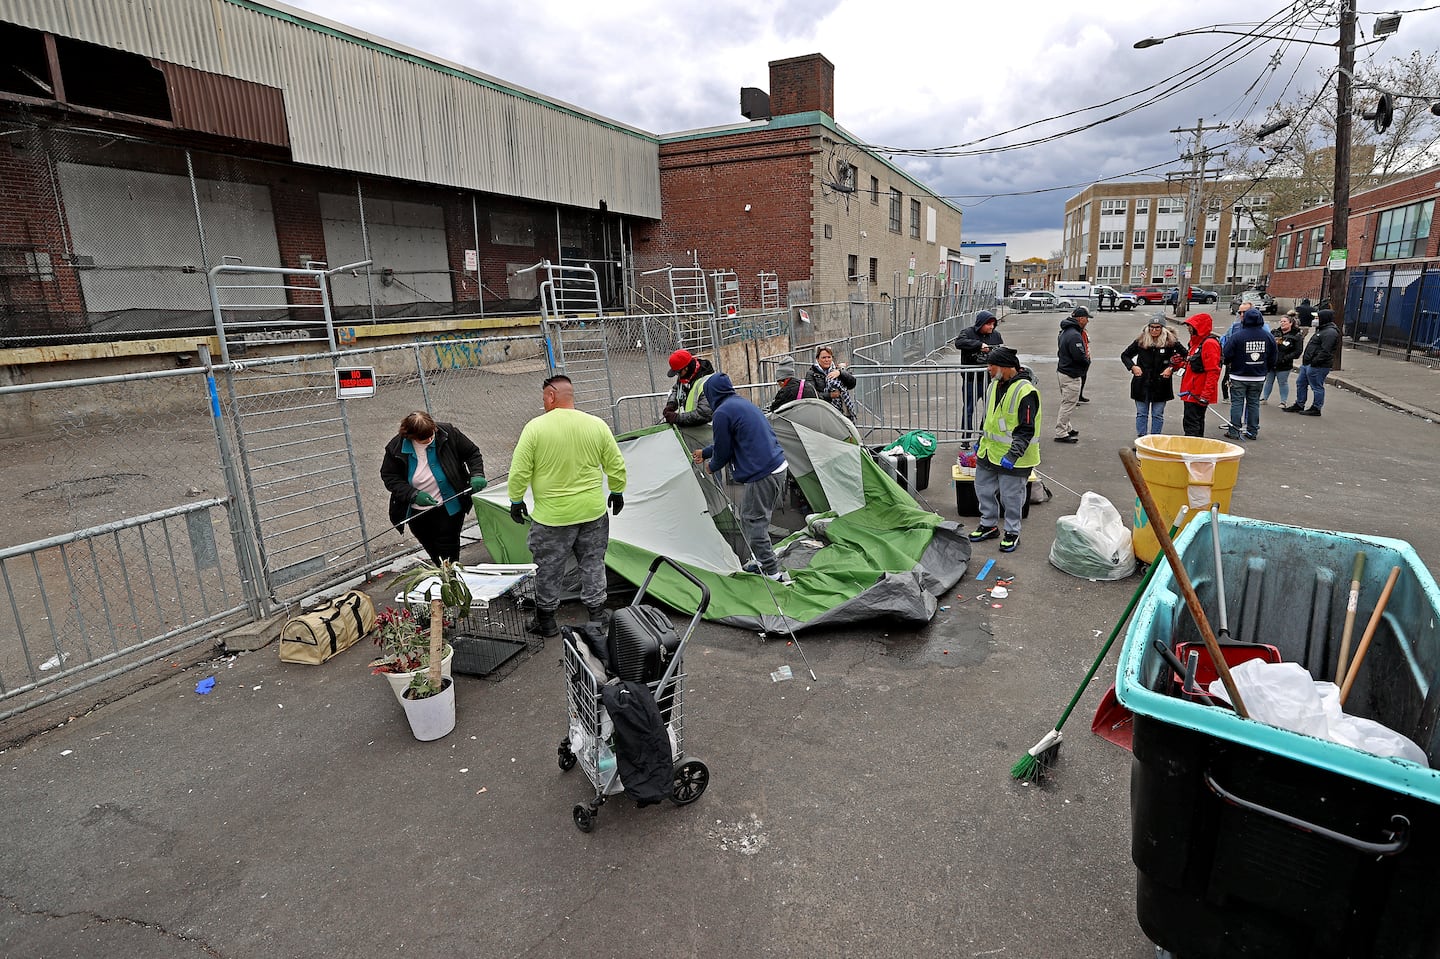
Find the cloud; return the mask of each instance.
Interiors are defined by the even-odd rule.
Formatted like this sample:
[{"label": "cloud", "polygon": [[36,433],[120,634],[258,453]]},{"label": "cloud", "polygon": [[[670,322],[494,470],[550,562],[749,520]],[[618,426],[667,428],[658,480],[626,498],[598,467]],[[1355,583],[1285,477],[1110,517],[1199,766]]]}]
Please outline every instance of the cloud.
[{"label": "cloud", "polygon": [[[1036,138],[1035,146],[971,156],[896,157],[895,162],[965,210],[965,239],[1009,243],[1012,256],[1046,255],[1058,245],[1064,202],[1092,181],[1158,165],[1145,178],[1188,168],[1189,138],[1169,131],[1197,125],[1230,127],[1205,134],[1211,146],[1231,141],[1235,124],[1260,117],[1269,103],[1318,86],[1317,75],[1333,69],[1334,51],[1326,47],[1263,42],[1242,56],[1242,38],[1225,35],[1189,36],[1146,50],[1133,50],[1135,40],[1213,25],[1236,25],[1263,15],[1241,0],[1219,0],[1203,7],[1177,0],[1116,0],[1081,8],[1066,0],[1031,0],[1022,11],[933,0],[912,0],[904,5],[878,0],[715,0],[698,4],[634,0],[582,6],[570,0],[533,0],[524,6],[490,0],[286,0],[291,4],[647,131],[664,134],[737,121],[740,86],[769,87],[767,62],[819,51],[836,65],[836,120],[865,142],[899,148],[934,148],[988,137],[987,150]],[[1440,13],[1406,13],[1398,34],[1361,55],[1385,58],[1440,48]],[[1171,77],[1194,64],[1205,76],[1145,107],[1110,118],[1161,92]],[[1337,33],[1318,21],[1298,35],[1328,43]],[[1103,108],[1085,109],[1154,86],[1150,92]],[[1059,119],[1008,132],[1052,115]]]}]

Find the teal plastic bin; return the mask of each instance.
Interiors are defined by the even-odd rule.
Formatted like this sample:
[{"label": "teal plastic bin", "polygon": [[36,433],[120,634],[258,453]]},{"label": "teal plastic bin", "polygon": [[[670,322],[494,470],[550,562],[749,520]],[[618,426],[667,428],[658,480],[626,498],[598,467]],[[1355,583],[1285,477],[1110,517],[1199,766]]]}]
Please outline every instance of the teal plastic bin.
[{"label": "teal plastic bin", "polygon": [[[1436,728],[1440,701],[1440,589],[1409,543],[1392,539],[1297,528],[1222,514],[1219,518],[1227,612],[1233,638],[1274,644],[1287,661],[1301,662],[1317,677],[1333,680],[1355,552],[1366,553],[1352,653],[1393,566],[1402,570],[1345,710],[1375,720],[1408,736],[1427,752],[1432,769],[1242,719],[1233,712],[1159,693],[1171,672],[1152,645],[1201,640],[1167,564],[1156,572],[1128,627],[1117,675],[1117,698],[1135,714],[1132,777],[1132,858],[1137,868],[1137,918],[1150,940],[1181,957],[1263,956],[1267,959],[1419,959],[1440,956],[1440,911],[1435,908],[1440,852],[1440,742]],[[1175,543],[1212,625],[1217,619],[1213,544],[1208,513],[1187,526]]]}]

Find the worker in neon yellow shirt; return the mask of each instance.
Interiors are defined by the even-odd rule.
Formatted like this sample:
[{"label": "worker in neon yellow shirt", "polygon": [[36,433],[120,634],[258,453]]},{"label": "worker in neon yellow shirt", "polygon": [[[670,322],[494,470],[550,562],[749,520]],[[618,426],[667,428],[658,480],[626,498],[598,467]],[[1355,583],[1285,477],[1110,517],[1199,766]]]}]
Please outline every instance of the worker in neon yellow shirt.
[{"label": "worker in neon yellow shirt", "polygon": [[[580,572],[580,595],[591,621],[600,621],[605,614],[606,576],[604,561],[609,535],[607,504],[613,516],[622,511],[627,468],[617,443],[605,421],[575,408],[573,383],[563,373],[546,379],[541,390],[545,413],[527,422],[513,453],[508,481],[512,520],[520,524],[532,520],[526,543],[537,566],[535,593],[537,617],[527,628],[547,638],[559,634],[556,618],[568,558],[574,556]],[[524,499],[527,489],[532,492],[533,512],[528,510]]]}]

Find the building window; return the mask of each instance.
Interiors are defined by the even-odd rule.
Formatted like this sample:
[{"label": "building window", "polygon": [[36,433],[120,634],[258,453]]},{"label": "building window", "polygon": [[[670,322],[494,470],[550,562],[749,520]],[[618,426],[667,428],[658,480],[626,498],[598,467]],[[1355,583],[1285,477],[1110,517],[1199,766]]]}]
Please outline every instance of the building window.
[{"label": "building window", "polygon": [[858,255],[852,254],[847,257],[847,281],[852,282],[858,280]]},{"label": "building window", "polygon": [[1202,263],[1199,281],[1200,286],[1210,286],[1214,281],[1215,264],[1211,263]]},{"label": "building window", "polygon": [[920,201],[915,199],[910,200],[910,236],[916,239],[920,239],[921,207]]},{"label": "building window", "polygon": [[1144,215],[1148,215],[1149,207],[1149,198],[1137,198],[1135,201],[1135,213],[1137,216]]},{"label": "building window", "polygon": [[1112,231],[1100,231],[1098,234],[1098,248],[1101,250],[1121,250],[1124,246],[1124,237],[1125,235],[1123,230],[1116,230]]},{"label": "building window", "polygon": [[1132,246],[1135,249],[1144,249],[1146,245],[1147,235],[1147,231],[1143,229],[1138,229],[1133,231]]},{"label": "building window", "polygon": [[1101,216],[1110,215],[1122,215],[1126,214],[1128,201],[1124,199],[1109,199],[1101,201],[1100,210]]},{"label": "building window", "polygon": [[889,217],[889,228],[890,232],[898,234],[902,231],[902,195],[900,190],[891,187],[890,194]]},{"label": "building window", "polygon": [[872,285],[878,283],[878,259],[872,256],[869,260],[869,280]]},{"label": "building window", "polygon": [[1377,220],[1376,239],[1373,258],[1378,260],[1414,257],[1423,255],[1430,232],[1434,201],[1428,200],[1424,202],[1382,212]]},{"label": "building window", "polygon": [[1324,244],[1325,226],[1319,226],[1311,230],[1310,234],[1308,266],[1316,266],[1321,264],[1324,250]]},{"label": "building window", "polygon": [[1167,197],[1162,197],[1157,200],[1157,214],[1183,214],[1185,205],[1183,198]]},{"label": "building window", "polygon": [[825,239],[833,239],[833,224],[823,224],[823,234]]},{"label": "building window", "polygon": [[1148,264],[1133,264],[1130,269],[1130,274],[1128,279],[1129,285],[1143,285],[1149,270]]},{"label": "building window", "polygon": [[1175,229],[1156,230],[1155,249],[1178,249],[1180,245],[1179,231]]},{"label": "building window", "polygon": [[1096,281],[1111,285],[1119,284],[1121,281],[1121,271],[1122,267],[1118,264],[1113,265],[1101,265],[1096,268]]},{"label": "building window", "polygon": [[1204,235],[1204,248],[1209,249],[1216,249],[1218,238],[1218,229],[1206,229]]},{"label": "building window", "polygon": [[879,202],[879,191],[880,189],[878,177],[871,176],[871,203],[878,206]]},{"label": "building window", "polygon": [[1294,238],[1292,234],[1284,234],[1278,239],[1275,264],[1277,269],[1285,269],[1289,267],[1291,249]]}]

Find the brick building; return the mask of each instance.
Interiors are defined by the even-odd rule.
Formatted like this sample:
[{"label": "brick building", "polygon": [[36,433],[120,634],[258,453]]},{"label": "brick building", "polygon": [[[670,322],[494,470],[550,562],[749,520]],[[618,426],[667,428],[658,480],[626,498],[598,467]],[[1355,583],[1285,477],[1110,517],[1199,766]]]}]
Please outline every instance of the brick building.
[{"label": "brick building", "polygon": [[634,228],[636,261],[640,269],[699,264],[707,269],[734,270],[748,306],[760,272],[777,272],[790,301],[830,302],[939,292],[947,288],[953,254],[960,246],[961,212],[898,168],[860,147],[862,141],[835,123],[833,64],[820,54],[770,62],[770,91],[742,90],[742,107],[748,122],[660,136],[659,163],[663,213],[660,221]]}]

